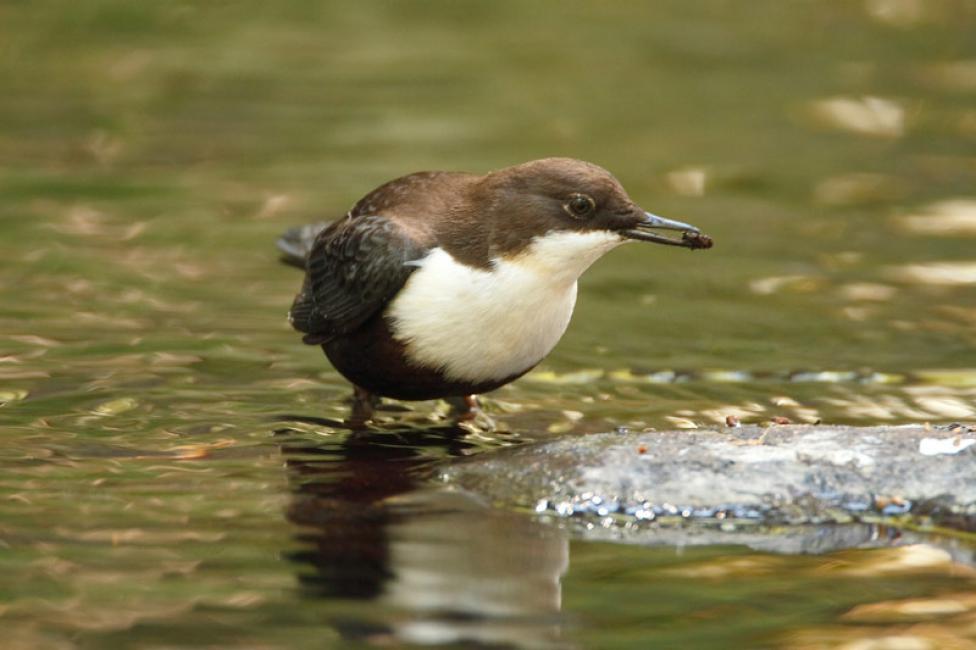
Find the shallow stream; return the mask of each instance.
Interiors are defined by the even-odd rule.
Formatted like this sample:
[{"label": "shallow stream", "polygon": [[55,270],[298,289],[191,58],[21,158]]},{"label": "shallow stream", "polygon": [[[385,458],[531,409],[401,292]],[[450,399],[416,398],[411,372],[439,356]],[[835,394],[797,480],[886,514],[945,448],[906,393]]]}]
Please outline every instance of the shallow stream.
[{"label": "shallow stream", "polygon": [[[0,620],[4,648],[286,648],[421,645],[612,648],[775,647],[972,647],[976,640],[976,567],[924,539],[900,547],[898,530],[875,530],[890,546],[797,556],[758,552],[742,546],[654,547],[582,540],[572,529],[436,489],[437,468],[451,459],[532,441],[615,429],[685,428],[726,419],[863,424],[974,421],[976,404],[976,4],[970,1],[753,2],[485,3],[149,3],[55,0],[0,5]],[[397,175],[422,169],[486,170],[549,155],[585,158],[611,168],[643,207],[699,226],[717,241],[706,253],[633,245],[611,253],[583,278],[575,319],[561,345],[537,371],[488,397],[500,432],[460,436],[444,423],[444,404],[389,405],[376,432],[356,440],[327,422],[345,414],[348,388],[315,348],[303,346],[284,318],[300,276],[277,261],[273,240],[287,226],[340,215],[367,190]],[[916,645],[865,645],[888,637]]]}]

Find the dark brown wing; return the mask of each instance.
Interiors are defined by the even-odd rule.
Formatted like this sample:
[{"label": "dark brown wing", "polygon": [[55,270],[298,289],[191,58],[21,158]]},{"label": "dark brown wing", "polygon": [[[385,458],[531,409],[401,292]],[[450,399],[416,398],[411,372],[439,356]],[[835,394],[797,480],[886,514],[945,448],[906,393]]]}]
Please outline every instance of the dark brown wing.
[{"label": "dark brown wing", "polygon": [[305,342],[319,345],[337,335],[352,332],[385,307],[417,267],[408,263],[422,258],[428,250],[412,239],[390,219],[380,216],[362,216],[340,220],[318,234],[307,257],[305,282],[293,304],[289,317],[294,328],[306,333]]}]

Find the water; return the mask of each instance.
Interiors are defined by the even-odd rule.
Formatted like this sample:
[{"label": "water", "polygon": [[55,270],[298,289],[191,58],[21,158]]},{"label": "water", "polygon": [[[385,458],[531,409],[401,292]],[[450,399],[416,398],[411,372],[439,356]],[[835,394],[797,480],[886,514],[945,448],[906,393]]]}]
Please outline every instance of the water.
[{"label": "water", "polygon": [[[842,551],[821,556],[775,556],[736,547],[675,549],[577,541],[571,531],[435,490],[428,480],[440,462],[511,444],[622,427],[670,427],[740,418],[859,423],[972,420],[976,409],[976,193],[976,4],[964,1],[574,3],[164,4],[54,1],[0,6],[0,422],[5,438],[0,450],[0,616],[7,648],[323,647],[426,644],[606,647],[832,647],[866,638],[903,637],[938,648],[972,643],[973,572],[933,546]],[[272,240],[287,226],[341,214],[358,197],[384,180],[419,168],[485,170],[547,155],[571,155],[606,165],[646,209],[697,224],[717,240],[704,254],[636,245],[614,252],[586,274],[571,331],[539,371],[493,395],[488,406],[503,430],[460,438],[444,424],[442,405],[422,403],[384,412],[384,427],[363,444],[327,424],[345,413],[347,388],[316,349],[302,346],[283,318],[300,277],[276,261]]]}]

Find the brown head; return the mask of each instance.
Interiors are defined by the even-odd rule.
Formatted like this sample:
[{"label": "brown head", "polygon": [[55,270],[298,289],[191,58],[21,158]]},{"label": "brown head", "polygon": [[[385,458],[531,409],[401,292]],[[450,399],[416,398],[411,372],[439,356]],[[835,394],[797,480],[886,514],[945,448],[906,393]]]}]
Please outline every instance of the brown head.
[{"label": "brown head", "polygon": [[[617,179],[608,171],[594,164],[570,158],[546,158],[499,170],[473,180],[469,188],[468,199],[455,213],[456,218],[446,225],[453,241],[465,243],[457,253],[473,262],[517,254],[539,238],[556,233],[602,233],[622,243],[629,239],[692,248],[709,248],[712,241],[691,225],[658,217],[643,210],[629,196]],[[667,237],[661,234],[662,229],[682,233],[677,237]]]}]

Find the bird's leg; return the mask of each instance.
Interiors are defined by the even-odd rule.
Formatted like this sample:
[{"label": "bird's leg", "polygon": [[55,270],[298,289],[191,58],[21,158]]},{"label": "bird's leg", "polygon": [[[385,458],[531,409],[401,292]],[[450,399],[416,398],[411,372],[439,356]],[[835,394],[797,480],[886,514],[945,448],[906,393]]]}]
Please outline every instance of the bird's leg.
[{"label": "bird's leg", "polygon": [[477,396],[473,394],[446,398],[447,403],[451,406],[450,415],[457,424],[466,424],[475,428],[488,431],[493,431],[496,427],[495,423],[481,408]]},{"label": "bird's leg", "polygon": [[354,429],[361,429],[372,419],[375,408],[379,403],[381,398],[358,386],[354,385],[352,408],[347,424]]},{"label": "bird's leg", "polygon": [[460,422],[473,420],[481,410],[477,397],[477,395],[470,395],[449,397],[445,400],[451,406],[450,414],[456,421]]}]

